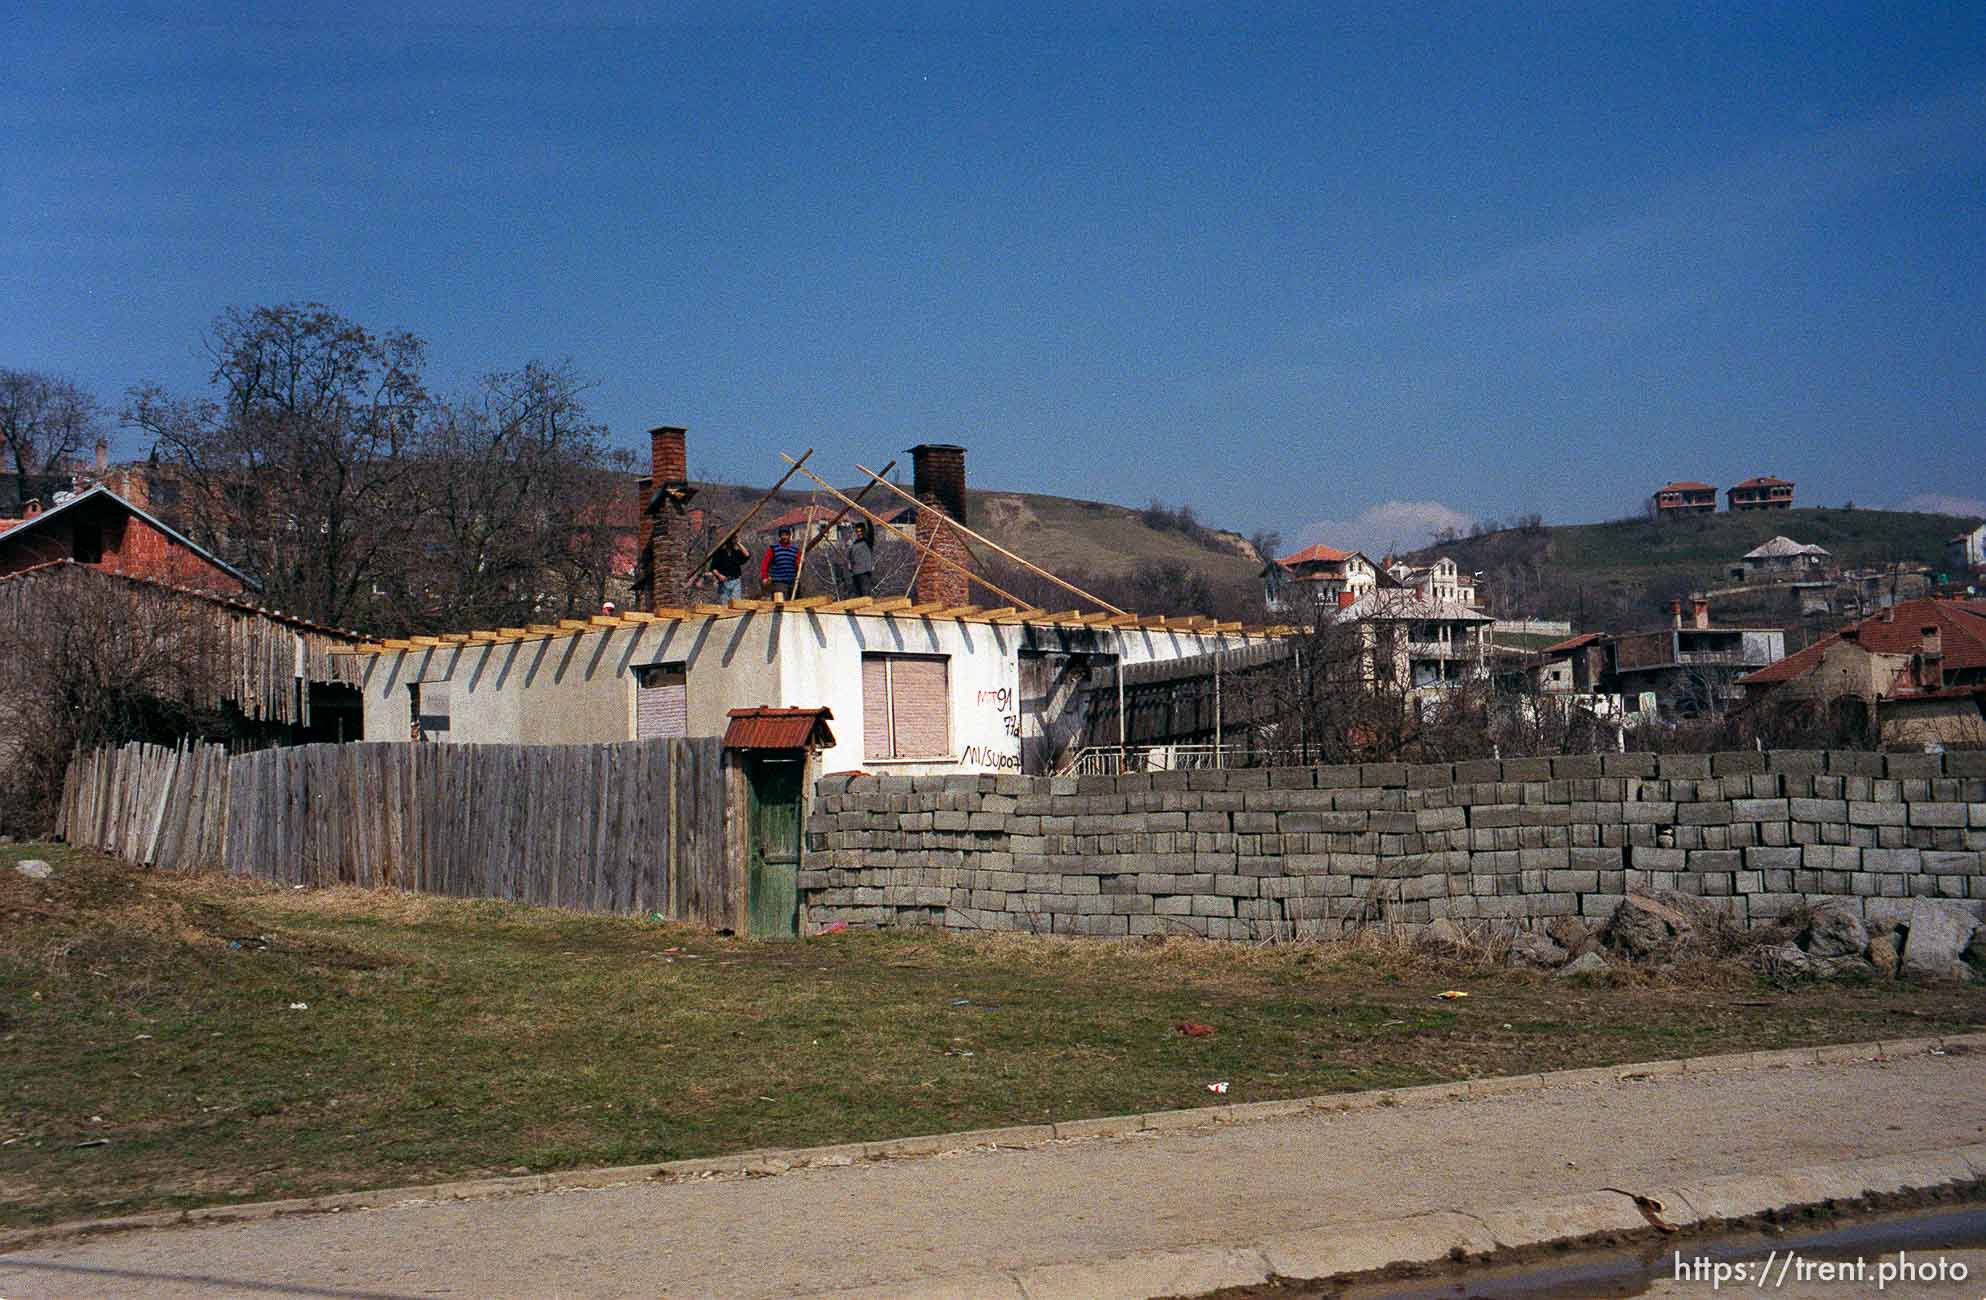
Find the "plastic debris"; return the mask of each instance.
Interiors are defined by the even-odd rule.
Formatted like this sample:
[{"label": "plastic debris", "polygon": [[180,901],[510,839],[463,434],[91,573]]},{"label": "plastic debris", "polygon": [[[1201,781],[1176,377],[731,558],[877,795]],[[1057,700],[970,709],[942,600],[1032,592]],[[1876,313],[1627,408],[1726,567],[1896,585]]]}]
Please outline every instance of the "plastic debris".
[{"label": "plastic debris", "polygon": [[136,1036],[136,1039],[140,1041],[152,1039],[154,1036],[148,1033],[142,1033]]},{"label": "plastic debris", "polygon": [[1457,990],[1448,990],[1434,995],[1436,1000],[1454,1000],[1466,998],[1470,996],[1468,992]]},{"label": "plastic debris", "polygon": [[1216,1031],[1213,1026],[1199,1022],[1187,1021],[1182,1021],[1176,1027],[1177,1032],[1188,1037],[1203,1037],[1213,1035]]},{"label": "plastic debris", "polygon": [[1226,1081],[1218,1081],[1207,1084],[1206,1088],[1210,1093],[1221,1094],[1226,1094],[1229,1088],[1229,1083]]},{"label": "plastic debris", "polygon": [[95,1138],[76,1143],[73,1149],[78,1149],[107,1146],[111,1144],[111,1140],[107,1138]]},{"label": "plastic debris", "polygon": [[838,920],[824,927],[819,931],[819,935],[827,935],[845,932],[849,927],[847,922]]},{"label": "plastic debris", "polygon": [[300,1001],[298,1002],[293,1002],[289,1004],[289,1009],[293,1011],[303,1011],[308,1009],[308,1003]]}]

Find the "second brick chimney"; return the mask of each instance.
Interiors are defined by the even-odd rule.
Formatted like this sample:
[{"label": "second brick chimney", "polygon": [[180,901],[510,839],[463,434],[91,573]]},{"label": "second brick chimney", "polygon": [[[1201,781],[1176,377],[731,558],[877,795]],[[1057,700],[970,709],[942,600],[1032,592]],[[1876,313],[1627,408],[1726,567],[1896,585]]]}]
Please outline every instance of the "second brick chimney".
[{"label": "second brick chimney", "polygon": [[1690,603],[1693,627],[1697,629],[1708,629],[1710,625],[1710,603],[1708,599],[1700,596],[1692,596]]},{"label": "second brick chimney", "polygon": [[[921,444],[912,448],[914,494],[924,506],[918,512],[916,532],[919,543],[967,570],[973,566],[963,535],[946,523],[947,519],[965,523],[965,448],[949,444]],[[920,553],[913,594],[919,603],[941,602],[953,606],[971,604],[971,585],[958,569],[938,562]]]},{"label": "second brick chimney", "polygon": [[687,502],[694,493],[687,483],[686,428],[659,425],[651,429],[651,474],[641,485],[642,499],[638,541],[642,553],[647,558],[644,604],[649,611],[686,607],[689,601],[691,525],[687,515]]}]

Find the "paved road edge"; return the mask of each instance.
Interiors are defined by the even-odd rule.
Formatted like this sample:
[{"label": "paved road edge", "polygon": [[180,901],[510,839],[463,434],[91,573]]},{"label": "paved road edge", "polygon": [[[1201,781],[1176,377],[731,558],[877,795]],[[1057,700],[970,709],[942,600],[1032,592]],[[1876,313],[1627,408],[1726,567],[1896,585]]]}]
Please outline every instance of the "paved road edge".
[{"label": "paved road edge", "polygon": [[[1143,1252],[1116,1258],[923,1280],[820,1294],[819,1300],[927,1300],[964,1295],[1002,1300],[1140,1300],[1153,1296],[1197,1295],[1228,1287],[1260,1285],[1276,1277],[1304,1280],[1327,1279],[1403,1265],[1426,1264],[1651,1229],[1647,1216],[1625,1195],[1595,1191],[1494,1208],[1444,1209],[1394,1219],[1335,1225],[1238,1246],[1206,1246]],[[1849,1203],[1871,1195],[1933,1191],[1986,1181],[1986,1143],[1944,1151],[1814,1166],[1774,1173],[1744,1175],[1675,1187],[1642,1189],[1640,1194],[1661,1203],[1663,1220],[1679,1229],[1814,1206]]]},{"label": "paved road edge", "polygon": [[497,1198],[563,1190],[594,1189],[658,1180],[676,1181],[732,1176],[766,1176],[803,1169],[845,1166],[863,1160],[924,1157],[980,1148],[1025,1148],[1074,1139],[1123,1137],[1153,1132],[1521,1093],[1545,1088],[1628,1081],[1678,1074],[1766,1070],[1891,1059],[1960,1049],[1986,1051],[1986,1033],[1864,1042],[1653,1061],[1410,1087],[1226,1105],[794,1149],[762,1150],[698,1159],[447,1182],[76,1221],[0,1233],[0,1253],[102,1234],[171,1227],[254,1222],[285,1216],[379,1209],[415,1202]]}]

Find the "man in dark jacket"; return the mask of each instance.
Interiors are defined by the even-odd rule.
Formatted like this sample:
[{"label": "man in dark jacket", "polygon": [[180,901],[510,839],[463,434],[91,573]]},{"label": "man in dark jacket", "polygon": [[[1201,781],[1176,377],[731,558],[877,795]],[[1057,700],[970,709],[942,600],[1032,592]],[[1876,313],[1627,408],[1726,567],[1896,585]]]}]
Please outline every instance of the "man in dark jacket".
[{"label": "man in dark jacket", "polygon": [[866,521],[856,523],[854,536],[848,547],[848,561],[854,595],[858,597],[872,596],[874,588],[874,562],[873,537],[870,524]]},{"label": "man in dark jacket", "polygon": [[750,554],[733,534],[711,559],[709,567],[718,580],[716,601],[721,605],[742,597],[742,575]]},{"label": "man in dark jacket", "polygon": [[792,534],[789,526],[778,529],[776,541],[768,546],[762,559],[761,570],[761,590],[775,599],[784,599],[792,596],[798,575],[799,550],[792,542]]}]

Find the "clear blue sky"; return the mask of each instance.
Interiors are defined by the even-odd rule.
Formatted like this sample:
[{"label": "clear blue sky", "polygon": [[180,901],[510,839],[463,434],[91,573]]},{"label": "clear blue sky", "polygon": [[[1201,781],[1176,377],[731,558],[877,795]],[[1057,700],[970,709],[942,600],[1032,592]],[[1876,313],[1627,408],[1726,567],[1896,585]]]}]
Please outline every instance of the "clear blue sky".
[{"label": "clear blue sky", "polygon": [[635,445],[652,422],[689,425],[693,476],[765,482],[803,445],[844,479],[922,439],[964,442],[974,485],[1127,501],[1191,502],[1210,523],[1365,546],[1418,542],[1432,522],[1537,510],[1556,523],[1619,516],[1672,476],[1728,483],[1760,471],[1795,479],[1806,503],[1986,498],[1986,4],[1211,5],[489,4],[216,5],[193,3],[9,7],[0,35],[0,364],[64,372],[113,401],[132,383],[202,384],[202,330],[226,306],[317,299],[374,328],[406,327],[428,338],[440,387],[534,358],[572,357],[617,439]]}]

